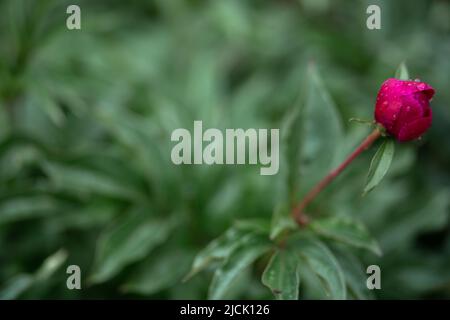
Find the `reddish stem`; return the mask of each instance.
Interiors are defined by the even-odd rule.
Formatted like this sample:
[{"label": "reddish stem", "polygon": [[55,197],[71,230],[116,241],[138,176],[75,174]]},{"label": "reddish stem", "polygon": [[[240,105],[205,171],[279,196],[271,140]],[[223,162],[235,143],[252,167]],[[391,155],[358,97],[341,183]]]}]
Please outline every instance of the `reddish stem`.
[{"label": "reddish stem", "polygon": [[307,224],[309,219],[303,212],[310,202],[312,202],[317,195],[329,184],[361,153],[372,145],[381,135],[380,129],[376,128],[347,158],[346,160],[333,170],[316,185],[315,185],[303,199],[292,211],[293,219],[301,226]]}]

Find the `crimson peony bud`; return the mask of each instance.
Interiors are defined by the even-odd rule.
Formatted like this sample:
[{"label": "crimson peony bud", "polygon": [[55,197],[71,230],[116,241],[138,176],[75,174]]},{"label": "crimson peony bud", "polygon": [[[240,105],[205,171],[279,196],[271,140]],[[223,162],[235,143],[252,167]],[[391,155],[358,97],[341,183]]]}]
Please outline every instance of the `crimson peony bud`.
[{"label": "crimson peony bud", "polygon": [[426,83],[417,81],[408,81],[391,78],[385,81],[381,87],[377,97],[375,109],[375,120],[385,128],[387,132],[393,136],[399,141],[407,141],[417,139],[431,126],[432,120],[432,112],[429,103],[433,96],[435,91],[431,86]]}]

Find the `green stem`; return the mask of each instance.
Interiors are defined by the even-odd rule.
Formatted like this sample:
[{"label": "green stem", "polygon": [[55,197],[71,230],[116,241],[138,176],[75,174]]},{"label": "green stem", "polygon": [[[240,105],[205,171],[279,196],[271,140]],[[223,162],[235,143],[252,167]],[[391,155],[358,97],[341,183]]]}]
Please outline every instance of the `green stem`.
[{"label": "green stem", "polygon": [[337,177],[355,158],[365,150],[371,146],[381,135],[381,131],[377,127],[338,167],[333,170],[309,191],[299,204],[293,208],[292,215],[294,219],[300,226],[304,226],[309,222],[309,218],[305,215],[304,211],[309,204],[315,199],[317,195]]}]

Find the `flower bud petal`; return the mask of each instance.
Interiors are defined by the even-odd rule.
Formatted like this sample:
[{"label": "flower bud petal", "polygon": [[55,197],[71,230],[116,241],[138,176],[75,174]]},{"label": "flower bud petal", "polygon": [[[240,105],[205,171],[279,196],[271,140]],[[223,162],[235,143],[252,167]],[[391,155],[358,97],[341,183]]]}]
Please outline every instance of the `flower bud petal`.
[{"label": "flower bud petal", "polygon": [[415,139],[419,137],[431,126],[432,118],[432,114],[429,102],[436,91],[427,83],[415,81],[408,81],[391,78],[385,81],[381,87],[377,97],[375,109],[375,119],[379,124],[383,125],[387,132],[392,135],[400,141],[407,141]]}]

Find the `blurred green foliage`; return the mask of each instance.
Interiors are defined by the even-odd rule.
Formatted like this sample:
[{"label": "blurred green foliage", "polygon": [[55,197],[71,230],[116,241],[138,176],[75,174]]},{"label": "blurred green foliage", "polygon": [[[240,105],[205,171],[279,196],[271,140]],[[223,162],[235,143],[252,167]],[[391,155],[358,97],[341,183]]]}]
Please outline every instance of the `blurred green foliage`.
[{"label": "blurred green foliage", "polygon": [[[448,138],[450,124],[449,5],[448,1],[412,1],[251,0],[97,1],[5,0],[0,3],[0,298],[207,298],[214,267],[225,272],[213,278],[208,297],[271,299],[270,286],[285,285],[281,298],[297,298],[296,285],[300,285],[299,298],[450,298],[450,230],[448,221],[450,188],[450,145]],[[351,117],[371,119],[376,93],[383,79],[391,77],[402,60],[407,62],[410,76],[430,83],[437,90],[432,105],[435,122],[427,134],[419,142],[397,145],[392,167],[378,188],[364,197],[360,197],[374,148],[364,154],[310,206],[313,224],[288,243],[305,259],[298,269],[291,257],[272,243],[290,224],[285,220],[286,206],[300,198],[331,167],[337,163],[370,131],[367,127],[346,121]],[[203,120],[205,127],[228,128],[281,128],[283,161],[277,176],[259,176],[259,166],[174,166],[170,160],[170,133],[177,127],[191,128],[194,120]],[[365,287],[367,265],[378,264],[382,271],[382,289],[370,292]],[[82,290],[67,290],[65,268],[72,263],[82,267]],[[66,30],[67,5],[79,4],[82,12],[82,30]],[[382,30],[366,29],[367,5],[379,4],[382,12]],[[287,270],[294,280],[274,279],[265,270],[267,264],[273,270]],[[205,271],[182,282],[192,264]],[[194,256],[227,229],[227,233],[205,248],[194,262]],[[317,278],[328,283],[325,292]],[[365,250],[382,251],[382,257]]]}]

